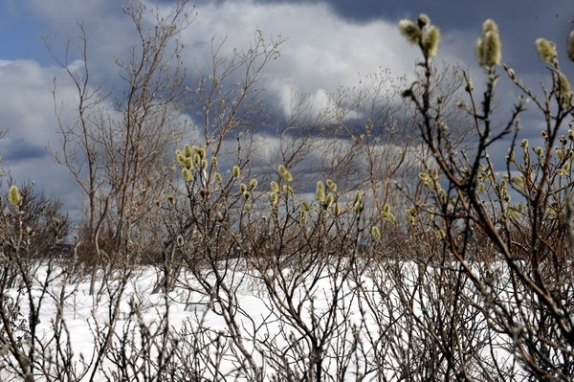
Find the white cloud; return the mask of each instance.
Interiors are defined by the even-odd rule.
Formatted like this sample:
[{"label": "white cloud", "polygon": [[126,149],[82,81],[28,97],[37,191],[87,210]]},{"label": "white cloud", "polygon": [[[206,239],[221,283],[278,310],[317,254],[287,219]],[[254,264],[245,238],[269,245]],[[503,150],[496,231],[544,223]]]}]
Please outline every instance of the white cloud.
[{"label": "white cloud", "polygon": [[56,68],[43,68],[37,62],[30,60],[18,60],[16,61],[0,61],[0,90],[2,101],[0,105],[0,113],[3,117],[3,127],[10,130],[9,139],[25,138],[29,145],[42,147],[54,137],[54,106],[52,92],[54,85],[54,78],[59,74]]},{"label": "white cloud", "polygon": [[[193,11],[192,16],[197,12],[197,16],[188,28],[181,33],[181,41],[186,47],[183,58],[191,76],[209,74],[212,62],[212,38],[217,43],[226,40],[221,53],[230,57],[234,48],[249,48],[255,37],[255,30],[260,29],[266,37],[276,39],[285,38],[286,42],[280,46],[281,58],[273,63],[265,70],[262,85],[287,114],[293,93],[307,93],[316,98],[333,91],[340,86],[351,87],[367,75],[383,68],[390,69],[395,77],[412,73],[418,53],[416,48],[409,46],[399,33],[394,21],[379,20],[362,23],[351,22],[341,18],[325,3],[256,3],[252,0],[236,0],[231,1],[199,3]],[[82,21],[86,30],[91,50],[91,64],[103,79],[118,72],[112,57],[126,58],[129,53],[129,47],[137,43],[136,35],[127,18],[122,15],[117,0],[100,0],[92,2],[80,2],[73,0],[34,0],[35,11],[50,22],[51,27],[67,36],[76,36],[80,33],[76,22]],[[168,14],[171,4],[164,2],[149,0],[145,4],[151,9],[159,8],[161,14]],[[63,13],[56,9],[67,9]]]},{"label": "white cloud", "polygon": [[[66,197],[72,193],[66,187],[72,184],[66,170],[54,163],[51,159],[46,149],[47,145],[58,146],[59,137],[56,133],[56,122],[52,92],[54,88],[54,78],[62,78],[63,74],[61,70],[53,67],[46,68],[31,60],[17,60],[15,61],[0,61],[0,115],[2,115],[2,130],[8,130],[8,134],[0,141],[0,153],[5,159],[3,165],[7,167],[16,180],[32,180],[51,196]],[[71,86],[60,80],[59,94],[65,102],[73,103],[75,99]]]},{"label": "white cloud", "polygon": [[188,50],[189,60],[195,60],[200,68],[204,68],[210,63],[209,41],[214,36],[227,36],[226,48],[246,47],[253,38],[255,29],[260,29],[268,36],[284,36],[287,40],[280,48],[282,57],[265,71],[264,86],[277,100],[286,113],[290,109],[293,93],[309,93],[318,106],[329,104],[323,97],[341,86],[352,87],[365,75],[378,71],[382,68],[390,68],[395,76],[402,76],[412,71],[417,53],[415,49],[408,46],[400,35],[394,23],[381,20],[362,24],[349,22],[340,18],[325,3],[287,4],[256,4],[250,0],[241,0],[219,4],[213,3],[198,7],[198,18],[183,34],[183,41],[193,41],[192,49]]},{"label": "white cloud", "polygon": [[[407,44],[399,33],[394,21],[377,20],[364,23],[350,22],[341,18],[324,3],[256,3],[250,0],[218,1],[205,2],[196,6],[197,17],[191,25],[183,31],[180,40],[186,47],[183,58],[191,75],[207,74],[212,63],[211,40],[226,39],[222,54],[231,55],[233,48],[248,48],[254,39],[256,29],[260,29],[268,37],[288,39],[280,48],[282,56],[265,70],[260,86],[266,89],[268,97],[287,115],[300,93],[306,93],[310,102],[309,116],[323,108],[335,107],[331,95],[339,86],[352,87],[372,73],[388,68],[393,76],[403,76],[413,72],[418,54],[417,49]],[[121,13],[121,2],[114,0],[81,1],[75,0],[30,0],[30,7],[36,16],[46,21],[50,29],[57,32],[59,37],[54,40],[55,47],[64,46],[65,40],[70,38],[70,54],[77,56],[77,48],[80,44],[78,22],[83,22],[89,42],[89,61],[95,81],[109,81],[107,89],[117,81],[119,70],[113,59],[115,55],[121,60],[129,57],[129,47],[137,43],[137,37],[129,19]],[[12,150],[9,145],[15,142],[26,142],[30,148],[42,148],[50,142],[56,147],[58,140],[52,98],[53,78],[58,77],[58,96],[65,104],[73,106],[76,99],[74,88],[61,69],[54,67],[43,67],[33,61],[0,61],[0,94],[3,100],[0,109],[5,123],[13,129],[9,138],[0,142],[0,151]],[[15,175],[25,174],[43,180],[56,179],[52,174],[61,174],[62,170],[45,156],[42,161],[22,158],[22,162],[13,164]],[[456,61],[458,48],[472,49],[472,41],[467,45],[464,39],[445,36],[442,48],[448,61]],[[162,14],[168,11],[168,2],[147,0],[146,5],[159,8]],[[45,187],[56,189],[59,184],[52,184]],[[368,83],[364,82],[361,86],[368,87]],[[263,147],[272,148],[273,143]]]}]

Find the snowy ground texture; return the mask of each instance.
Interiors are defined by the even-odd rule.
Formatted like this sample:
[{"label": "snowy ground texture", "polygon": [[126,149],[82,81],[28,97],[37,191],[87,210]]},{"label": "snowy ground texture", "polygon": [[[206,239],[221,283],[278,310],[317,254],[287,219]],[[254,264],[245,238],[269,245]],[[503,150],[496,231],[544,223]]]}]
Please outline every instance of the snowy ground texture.
[{"label": "snowy ground texture", "polygon": [[[16,284],[3,294],[3,346],[0,355],[0,380],[7,381],[390,381],[455,378],[462,370],[469,379],[486,380],[485,375],[505,375],[511,380],[521,380],[524,376],[511,353],[511,344],[489,327],[478,297],[465,279],[456,279],[461,273],[405,262],[362,264],[339,259],[331,262],[310,262],[308,267],[256,270],[236,262],[181,272],[173,289],[152,293],[164,273],[152,267],[101,273],[96,277],[95,294],[89,295],[90,278],[73,276],[63,265],[42,264],[32,270],[33,282]],[[446,362],[444,354],[448,351],[456,362]],[[462,285],[454,297],[453,282]]]}]

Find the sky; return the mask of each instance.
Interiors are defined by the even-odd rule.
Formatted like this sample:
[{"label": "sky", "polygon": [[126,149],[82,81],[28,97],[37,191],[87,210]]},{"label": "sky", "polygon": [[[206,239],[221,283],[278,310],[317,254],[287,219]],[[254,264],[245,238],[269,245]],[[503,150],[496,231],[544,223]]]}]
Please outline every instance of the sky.
[{"label": "sky", "polygon": [[[574,79],[574,64],[566,60],[565,45],[568,34],[574,27],[574,0],[482,0],[408,0],[394,1],[372,0],[333,0],[325,1],[283,0],[199,0],[195,4],[193,23],[182,33],[181,40],[187,46],[183,60],[193,63],[193,67],[202,68],[209,64],[209,41],[215,36],[226,36],[228,47],[247,47],[258,28],[267,36],[281,36],[287,40],[281,47],[281,58],[266,69],[263,86],[279,110],[286,108],[287,98],[294,92],[309,94],[319,108],[325,101],[325,95],[341,86],[352,86],[365,76],[387,68],[398,77],[413,72],[418,52],[399,33],[396,25],[401,18],[416,18],[419,13],[426,13],[441,30],[442,38],[439,59],[468,68],[472,75],[480,76],[481,72],[476,63],[474,48],[483,21],[489,17],[498,22],[502,34],[503,57],[527,83],[535,87],[548,81],[548,76],[534,49],[534,39],[543,36],[558,43],[563,71]],[[63,59],[68,41],[70,61],[77,59],[79,23],[83,24],[89,40],[91,65],[94,76],[103,82],[112,81],[118,70],[114,63],[114,57],[124,57],[134,40],[133,30],[121,11],[122,0],[0,0],[0,129],[8,130],[8,134],[0,141],[0,153],[4,158],[4,164],[16,179],[32,180],[49,195],[77,201],[77,190],[66,170],[53,162],[46,148],[56,149],[60,146],[52,92],[55,85],[59,102],[72,106],[76,98],[72,84],[50,54],[47,44],[58,57]],[[143,0],[150,7],[168,7],[172,0]],[[70,112],[63,118],[74,118]]]}]

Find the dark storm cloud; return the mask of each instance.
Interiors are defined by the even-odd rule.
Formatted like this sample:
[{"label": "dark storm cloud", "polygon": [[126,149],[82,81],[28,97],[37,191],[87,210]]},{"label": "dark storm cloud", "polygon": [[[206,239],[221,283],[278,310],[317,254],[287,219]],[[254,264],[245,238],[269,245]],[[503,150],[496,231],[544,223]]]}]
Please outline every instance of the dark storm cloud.
[{"label": "dark storm cloud", "polygon": [[23,138],[19,138],[11,141],[7,147],[4,147],[3,155],[5,164],[9,164],[11,162],[16,162],[24,160],[47,157],[48,155],[46,149],[43,147],[35,145],[27,141]]},{"label": "dark storm cloud", "polygon": [[[494,19],[500,26],[504,47],[504,60],[520,71],[531,72],[540,70],[542,66],[536,59],[536,53],[534,49],[534,39],[541,37],[545,37],[557,43],[561,52],[560,57],[565,61],[565,47],[567,36],[574,27],[574,0],[554,0],[550,1],[530,0],[473,1],[467,0],[435,0],[429,1],[413,0],[389,1],[371,0],[328,0],[326,1],[339,16],[352,22],[364,22],[381,19],[395,22],[402,18],[414,18],[420,13],[427,13],[445,34],[461,34],[478,35],[483,21],[488,18]],[[312,3],[306,0],[257,0],[258,3]],[[474,53],[472,44],[465,55],[469,57]],[[383,36],[373,36],[374,40]],[[572,69],[565,68],[566,73]]]}]

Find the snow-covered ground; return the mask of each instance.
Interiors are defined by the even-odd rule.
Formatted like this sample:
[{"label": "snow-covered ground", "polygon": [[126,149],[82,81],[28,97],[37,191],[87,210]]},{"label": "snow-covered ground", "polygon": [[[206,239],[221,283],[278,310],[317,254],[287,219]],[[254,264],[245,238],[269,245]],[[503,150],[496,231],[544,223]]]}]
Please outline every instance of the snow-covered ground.
[{"label": "snow-covered ground", "polygon": [[[35,346],[34,374],[38,380],[101,381],[171,380],[176,381],[321,380],[344,381],[399,380],[423,368],[437,367],[435,373],[444,373],[445,362],[440,360],[440,349],[433,348],[450,323],[445,311],[445,291],[433,283],[434,273],[427,267],[423,279],[418,278],[421,268],[415,264],[406,262],[385,266],[334,264],[318,264],[303,270],[286,269],[258,272],[235,263],[198,272],[182,272],[175,288],[167,293],[152,293],[161,274],[152,267],[134,269],[128,275],[119,270],[114,275],[98,276],[95,295],[89,295],[90,279],[69,277],[63,268],[42,266],[35,270],[31,293],[40,318],[33,326],[28,295],[22,286],[5,292],[5,306],[13,304],[13,326],[0,332],[6,338],[10,332],[19,337],[20,350],[28,356],[30,347]],[[499,348],[505,341],[488,329],[480,312],[467,303],[453,318],[459,320],[457,339],[466,369],[478,377],[486,365],[493,367],[493,351],[502,368],[517,369],[508,353]],[[5,344],[2,353],[1,381],[24,380],[13,371],[21,366]]]}]

